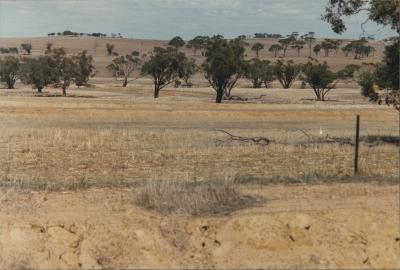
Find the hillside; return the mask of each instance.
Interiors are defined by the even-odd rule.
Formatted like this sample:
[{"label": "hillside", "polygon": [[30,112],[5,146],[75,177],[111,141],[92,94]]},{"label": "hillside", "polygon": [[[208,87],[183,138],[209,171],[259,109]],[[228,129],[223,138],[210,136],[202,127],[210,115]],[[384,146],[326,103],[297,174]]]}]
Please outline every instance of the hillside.
[{"label": "hillside", "polygon": [[[97,77],[110,77],[110,74],[106,71],[105,67],[112,62],[113,56],[108,56],[106,50],[106,44],[111,43],[115,45],[115,51],[121,55],[130,53],[135,50],[143,54],[149,54],[155,46],[167,46],[168,41],[156,40],[131,39],[111,38],[77,37],[49,37],[31,38],[27,37],[25,38],[0,38],[0,47],[18,47],[25,42],[31,42],[33,47],[32,54],[34,56],[43,54],[46,48],[46,44],[50,42],[55,47],[62,47],[66,49],[67,53],[75,54],[83,50],[87,50],[89,54],[94,56],[95,65],[98,71]],[[346,57],[341,51],[336,55],[333,51],[329,57],[323,57],[323,51],[318,58],[321,61],[326,61],[336,70],[344,67],[349,64],[361,64],[364,62],[375,63],[380,61],[385,44],[383,41],[371,41],[370,43],[376,50],[375,54],[367,59],[356,60],[351,57]],[[265,49],[260,52],[260,58],[273,61],[277,59],[268,49],[272,44],[276,44],[279,40],[271,38],[265,39],[248,39],[247,41],[250,45],[247,49],[246,53],[248,58],[255,58],[255,53],[250,49],[253,44],[258,42],[264,44]],[[297,51],[293,49],[288,50],[286,59],[292,59],[296,62],[307,62],[309,55],[309,50],[306,44],[305,48],[301,50],[300,57],[297,56]],[[198,63],[202,63],[203,59],[199,52],[196,57],[191,50],[185,48],[181,50],[191,57],[195,58]],[[351,40],[343,40],[342,46],[344,46]],[[323,40],[317,40],[316,44]]]}]

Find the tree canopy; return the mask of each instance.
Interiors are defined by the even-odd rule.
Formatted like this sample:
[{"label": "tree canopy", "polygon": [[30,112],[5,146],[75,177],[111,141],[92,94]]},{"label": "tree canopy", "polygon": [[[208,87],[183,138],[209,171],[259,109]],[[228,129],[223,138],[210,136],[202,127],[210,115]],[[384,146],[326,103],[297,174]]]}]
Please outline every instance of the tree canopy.
[{"label": "tree canopy", "polygon": [[179,36],[175,36],[177,37],[173,37],[169,42],[168,45],[176,48],[177,49],[178,49],[184,46],[185,45],[185,41]]},{"label": "tree canopy", "polygon": [[226,98],[230,97],[232,89],[236,84],[238,80],[244,73],[244,56],[245,50],[243,42],[237,39],[229,41],[217,36],[215,36],[209,41],[206,52],[206,59],[202,66],[206,78],[209,82],[216,92],[216,103],[221,103],[225,95]]},{"label": "tree canopy", "polygon": [[185,72],[181,71],[185,64],[188,60],[185,54],[181,52],[178,52],[176,48],[171,47],[165,48],[155,47],[152,52],[148,61],[144,63],[141,70],[142,74],[151,76],[153,78],[154,88],[154,98],[158,98],[161,90],[181,76]]},{"label": "tree canopy", "polygon": [[135,51],[130,54],[123,56],[116,57],[112,62],[112,64],[108,65],[107,68],[117,80],[121,77],[123,82],[122,86],[125,87],[128,85],[129,79],[131,75],[134,71],[140,64],[141,60],[138,56],[137,58],[138,53]]}]

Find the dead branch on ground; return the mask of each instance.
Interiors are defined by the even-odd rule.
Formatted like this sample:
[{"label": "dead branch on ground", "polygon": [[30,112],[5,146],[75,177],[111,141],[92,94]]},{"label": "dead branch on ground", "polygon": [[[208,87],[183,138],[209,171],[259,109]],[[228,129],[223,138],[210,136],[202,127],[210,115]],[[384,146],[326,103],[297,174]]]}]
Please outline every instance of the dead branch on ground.
[{"label": "dead branch on ground", "polygon": [[269,145],[271,142],[272,141],[267,138],[263,137],[247,137],[237,136],[230,133],[224,130],[216,130],[216,131],[224,133],[230,136],[230,140],[236,141],[249,142],[254,143],[265,146]]}]

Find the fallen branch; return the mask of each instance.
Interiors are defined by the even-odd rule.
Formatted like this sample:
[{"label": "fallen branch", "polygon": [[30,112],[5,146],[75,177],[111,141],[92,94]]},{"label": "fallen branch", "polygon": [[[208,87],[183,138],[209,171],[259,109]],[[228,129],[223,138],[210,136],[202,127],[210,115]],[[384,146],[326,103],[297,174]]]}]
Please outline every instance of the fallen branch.
[{"label": "fallen branch", "polygon": [[230,136],[230,139],[235,141],[250,142],[265,146],[269,145],[271,142],[268,138],[262,137],[244,137],[232,135],[232,134],[224,130],[215,130],[224,133]]}]

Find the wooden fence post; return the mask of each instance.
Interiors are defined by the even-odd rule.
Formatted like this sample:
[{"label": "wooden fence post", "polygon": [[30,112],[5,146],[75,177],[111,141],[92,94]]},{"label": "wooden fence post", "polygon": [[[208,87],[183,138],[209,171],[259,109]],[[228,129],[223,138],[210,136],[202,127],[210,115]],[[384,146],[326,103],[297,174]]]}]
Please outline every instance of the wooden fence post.
[{"label": "wooden fence post", "polygon": [[360,115],[357,115],[356,122],[356,130],[355,145],[355,149],[354,166],[354,174],[358,174],[359,171],[358,170],[359,150],[360,134]]}]

